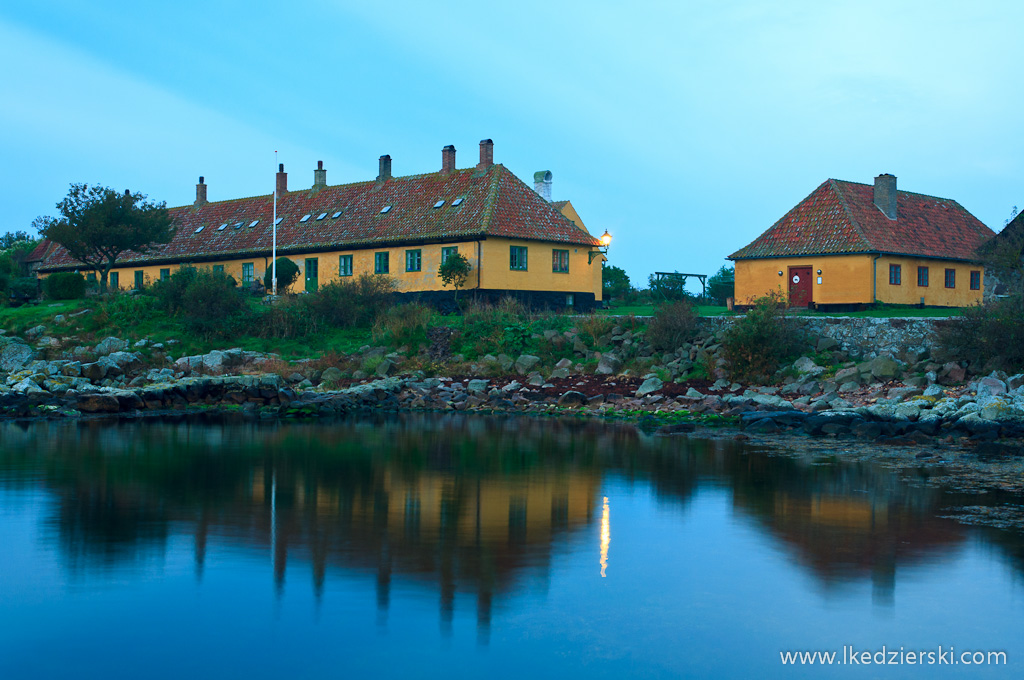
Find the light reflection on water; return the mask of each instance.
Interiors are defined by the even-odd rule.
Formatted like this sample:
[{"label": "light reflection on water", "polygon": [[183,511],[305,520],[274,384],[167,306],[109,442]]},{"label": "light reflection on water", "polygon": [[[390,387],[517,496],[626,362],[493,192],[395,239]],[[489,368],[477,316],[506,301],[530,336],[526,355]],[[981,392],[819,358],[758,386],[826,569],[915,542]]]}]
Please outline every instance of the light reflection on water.
[{"label": "light reflection on water", "polygon": [[[813,465],[752,450],[735,441],[648,437],[631,426],[582,421],[395,414],[326,424],[162,422],[0,424],[0,545],[6,546],[0,573],[0,676],[7,678],[101,674],[106,677],[310,674],[337,667],[352,675],[643,676],[786,677],[777,650],[838,648],[841,644],[947,644],[1023,651],[1019,629],[1024,551],[1020,533],[966,527],[937,516],[964,500],[932,487],[904,485],[888,471],[863,463]],[[951,618],[951,604],[970,605]]]}]

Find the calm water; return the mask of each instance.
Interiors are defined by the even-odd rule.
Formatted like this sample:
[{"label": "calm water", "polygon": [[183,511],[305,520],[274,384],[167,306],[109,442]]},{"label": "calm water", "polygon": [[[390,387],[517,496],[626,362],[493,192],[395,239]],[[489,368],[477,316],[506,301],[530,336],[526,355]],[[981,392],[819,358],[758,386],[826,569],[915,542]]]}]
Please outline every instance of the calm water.
[{"label": "calm water", "polygon": [[[939,517],[958,505],[1021,503],[1020,498],[954,495],[925,485],[908,485],[880,467],[806,456],[798,460],[734,442],[650,437],[624,425],[516,418],[399,415],[317,424],[165,422],[0,424],[0,678],[524,677],[528,678],[719,677],[1020,677],[1024,662],[1024,536],[1019,532],[967,526]],[[858,650],[1005,650],[1009,666],[785,667],[779,650],[841,650],[845,644]]]}]

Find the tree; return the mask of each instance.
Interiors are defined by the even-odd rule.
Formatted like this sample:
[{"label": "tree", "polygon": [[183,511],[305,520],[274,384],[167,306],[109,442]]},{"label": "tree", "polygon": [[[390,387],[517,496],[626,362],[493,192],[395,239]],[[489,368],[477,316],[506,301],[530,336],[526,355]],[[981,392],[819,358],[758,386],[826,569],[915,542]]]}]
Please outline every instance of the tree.
[{"label": "tree", "polygon": [[607,299],[620,297],[630,292],[631,288],[630,279],[624,270],[615,266],[610,266],[604,263],[602,267],[602,281],[603,297]]},{"label": "tree", "polygon": [[455,298],[457,301],[458,290],[464,286],[472,269],[472,266],[466,257],[460,253],[455,252],[448,255],[437,271],[444,287],[451,285],[455,291]]},{"label": "tree", "polygon": [[727,298],[734,297],[735,281],[734,267],[723,265],[715,274],[708,278],[706,287],[707,297],[717,305],[724,306]]},{"label": "tree", "polygon": [[148,253],[158,244],[166,244],[173,238],[174,231],[165,203],[150,203],[144,194],[126,191],[122,194],[108,187],[72,184],[68,194],[57,206],[61,216],[56,219],[45,217],[37,218],[34,224],[43,236],[63,246],[73,258],[99,272],[101,292],[106,290],[109,272],[114,266],[118,257],[127,252]]},{"label": "tree", "polygon": [[[294,283],[298,276],[299,272],[298,266],[290,259],[286,257],[280,257],[276,259],[277,289],[279,293],[284,292]],[[273,267],[269,267],[266,272],[264,278],[264,284],[265,288],[268,292],[273,290],[273,275],[274,271]]]},{"label": "tree", "polygon": [[30,238],[26,232],[18,231],[0,236],[0,292],[6,292],[11,286],[12,282],[20,278],[27,277],[29,273],[25,261],[39,241]]}]

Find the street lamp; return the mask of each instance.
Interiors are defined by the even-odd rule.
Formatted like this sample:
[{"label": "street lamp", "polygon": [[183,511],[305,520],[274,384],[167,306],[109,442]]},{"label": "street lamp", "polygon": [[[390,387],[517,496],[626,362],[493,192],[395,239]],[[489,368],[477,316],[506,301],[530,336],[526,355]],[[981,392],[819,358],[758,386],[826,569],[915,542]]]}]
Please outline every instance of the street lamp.
[{"label": "street lamp", "polygon": [[593,258],[598,255],[603,255],[607,256],[608,249],[612,240],[611,234],[606,230],[599,239],[602,245],[597,248],[597,250],[592,250],[588,252],[588,264],[592,264]]}]

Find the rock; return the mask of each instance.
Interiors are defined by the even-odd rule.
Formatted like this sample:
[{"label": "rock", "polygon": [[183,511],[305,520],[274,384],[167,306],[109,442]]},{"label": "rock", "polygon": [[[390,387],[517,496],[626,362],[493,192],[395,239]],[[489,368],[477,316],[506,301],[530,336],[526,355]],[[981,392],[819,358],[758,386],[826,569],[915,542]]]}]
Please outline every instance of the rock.
[{"label": "rock", "polygon": [[694,388],[690,387],[687,391],[685,395],[688,398],[692,399],[703,400],[706,395],[705,395]]},{"label": "rock", "polygon": [[858,390],[860,386],[858,382],[851,380],[852,381],[845,382],[839,385],[838,392],[841,393],[847,393],[852,392]]},{"label": "rock", "polygon": [[569,369],[565,368],[555,368],[551,373],[549,377],[551,379],[565,379],[570,377],[571,373]]},{"label": "rock", "polygon": [[95,383],[102,381],[106,377],[107,369],[107,365],[99,362],[91,362],[93,363],[81,364],[81,376]]},{"label": "rock", "polygon": [[142,338],[133,344],[133,348],[142,348],[146,347],[149,342],[147,338]]},{"label": "rock", "polygon": [[567,391],[558,398],[557,403],[561,406],[580,406],[587,403],[587,396],[578,391]]},{"label": "rock", "polygon": [[104,339],[95,346],[94,350],[98,356],[103,356],[108,354],[126,349],[128,346],[128,342],[112,336]]},{"label": "rock", "polygon": [[978,397],[997,396],[1007,392],[1006,385],[1003,381],[993,377],[986,377],[978,380],[974,387]]},{"label": "rock", "polygon": [[25,331],[25,337],[29,339],[33,339],[38,337],[42,335],[46,331],[46,327],[42,325],[38,325]]},{"label": "rock", "polygon": [[966,370],[958,364],[954,362],[947,362],[938,373],[939,382],[945,385],[958,384],[963,382],[966,377]]},{"label": "rock", "polygon": [[374,373],[380,377],[387,377],[392,370],[395,364],[389,359],[383,359],[378,365]]},{"label": "rock", "polygon": [[941,398],[945,393],[942,387],[938,385],[931,385],[923,390],[923,396],[928,397],[932,397]]},{"label": "rock", "polygon": [[486,391],[488,387],[489,381],[484,379],[474,379],[469,381],[467,388],[469,392],[478,393],[482,393]]},{"label": "rock", "polygon": [[555,366],[556,369],[571,369],[573,365],[572,360],[563,358],[556,363]]},{"label": "rock", "polygon": [[882,380],[889,380],[895,377],[899,370],[899,365],[893,358],[886,356],[878,356],[869,363],[870,372],[873,377]]},{"label": "rock", "polygon": [[534,372],[528,375],[527,383],[532,386],[538,387],[544,385],[546,381],[542,375],[538,372]]},{"label": "rock", "polygon": [[329,367],[323,371],[320,377],[320,383],[328,385],[334,385],[338,383],[343,379],[344,374],[338,367]]},{"label": "rock", "polygon": [[686,422],[681,422],[662,426],[655,431],[655,435],[670,435],[694,432],[696,428],[694,423]]},{"label": "rock", "polygon": [[523,354],[515,361],[515,369],[520,374],[527,374],[542,361],[538,356]]},{"label": "rock", "polygon": [[897,387],[889,390],[886,398],[900,400],[905,400],[915,396],[923,395],[923,390],[918,387]]},{"label": "rock", "polygon": [[800,375],[810,375],[815,377],[826,371],[824,370],[826,369],[818,365],[811,359],[807,357],[801,357],[794,362],[793,367]]},{"label": "rock", "polygon": [[501,367],[503,371],[508,372],[512,370],[515,364],[515,362],[508,356],[502,353],[497,356],[497,360]]},{"label": "rock", "polygon": [[40,388],[36,382],[29,378],[25,378],[14,385],[10,388],[15,392],[27,395],[36,394],[40,394],[44,392],[44,390]]},{"label": "rock", "polygon": [[10,342],[5,345],[0,353],[0,370],[11,373],[21,370],[34,358],[35,354],[34,350],[27,345],[19,342]]},{"label": "rock", "polygon": [[833,379],[836,383],[841,385],[851,381],[859,383],[860,379],[860,372],[858,368],[854,367],[844,368],[837,371]]},{"label": "rock", "polygon": [[501,388],[502,392],[506,394],[519,390],[522,386],[518,381],[513,381]]},{"label": "rock", "polygon": [[65,376],[73,377],[77,377],[81,376],[81,362],[73,361],[65,364],[60,367],[60,373]]},{"label": "rock", "polygon": [[1009,391],[1016,391],[1021,389],[1024,385],[1024,374],[1019,374],[1012,376],[1008,377],[1006,382]]},{"label": "rock", "polygon": [[839,344],[835,339],[827,337],[820,337],[816,346],[816,351],[820,353],[821,352],[831,351],[839,348]]},{"label": "rock", "polygon": [[638,389],[635,394],[636,397],[642,397],[662,389],[663,383],[658,377],[652,377],[645,380]]},{"label": "rock", "polygon": [[618,356],[611,352],[601,354],[601,358],[595,371],[596,375],[616,375],[622,367],[623,363]]},{"label": "rock", "polygon": [[76,407],[79,411],[87,413],[117,413],[120,409],[120,404],[117,397],[111,394],[84,394],[77,397]]}]

